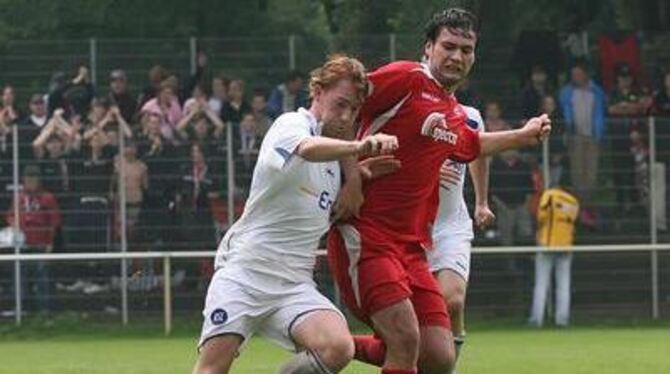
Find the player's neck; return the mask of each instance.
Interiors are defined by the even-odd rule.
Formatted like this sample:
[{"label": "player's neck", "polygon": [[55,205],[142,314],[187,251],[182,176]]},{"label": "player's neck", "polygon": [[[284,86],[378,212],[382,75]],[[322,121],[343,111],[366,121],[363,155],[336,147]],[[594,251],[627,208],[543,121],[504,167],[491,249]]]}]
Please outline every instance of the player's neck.
[{"label": "player's neck", "polygon": [[322,115],[321,114],[321,110],[319,106],[317,104],[313,103],[308,110],[315,118],[317,122],[321,122]]}]

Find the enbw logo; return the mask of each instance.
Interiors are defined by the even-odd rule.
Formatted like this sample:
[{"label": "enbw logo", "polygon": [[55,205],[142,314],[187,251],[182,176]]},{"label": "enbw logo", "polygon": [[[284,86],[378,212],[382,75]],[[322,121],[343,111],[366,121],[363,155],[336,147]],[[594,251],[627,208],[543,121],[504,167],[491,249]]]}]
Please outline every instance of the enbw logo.
[{"label": "enbw logo", "polygon": [[211,321],[214,325],[219,325],[225,323],[227,320],[228,316],[226,311],[222,309],[217,309],[212,312],[210,317]]}]

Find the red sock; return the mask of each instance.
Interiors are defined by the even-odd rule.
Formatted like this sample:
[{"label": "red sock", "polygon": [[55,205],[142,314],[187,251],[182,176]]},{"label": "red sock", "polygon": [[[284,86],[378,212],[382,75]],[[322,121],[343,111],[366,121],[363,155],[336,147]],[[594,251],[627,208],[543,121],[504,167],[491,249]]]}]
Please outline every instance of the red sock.
[{"label": "red sock", "polygon": [[382,340],[372,335],[358,335],[353,337],[355,345],[355,353],[354,358],[359,361],[379,367],[383,365],[385,360],[386,348]]},{"label": "red sock", "polygon": [[417,374],[417,371],[415,370],[399,369],[382,369],[381,373],[384,374]]}]

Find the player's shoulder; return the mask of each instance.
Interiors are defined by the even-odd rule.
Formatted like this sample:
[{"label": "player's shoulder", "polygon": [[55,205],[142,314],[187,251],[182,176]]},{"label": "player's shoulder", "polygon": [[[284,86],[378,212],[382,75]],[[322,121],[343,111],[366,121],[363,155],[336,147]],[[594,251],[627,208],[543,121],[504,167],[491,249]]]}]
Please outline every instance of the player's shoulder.
[{"label": "player's shoulder", "polygon": [[269,129],[268,134],[273,133],[277,133],[281,134],[291,130],[304,130],[310,128],[310,122],[308,118],[302,113],[298,111],[294,111],[290,112],[286,112],[279,116],[274,122]]},{"label": "player's shoulder", "polygon": [[395,61],[382,66],[375,70],[372,74],[376,74],[388,76],[388,75],[408,77],[418,77],[427,76],[425,71],[425,67],[421,63],[414,61],[406,61]]},{"label": "player's shoulder", "polygon": [[461,108],[465,114],[466,118],[466,122],[468,126],[474,130],[478,130],[479,131],[484,130],[484,121],[480,111],[476,108],[471,106],[460,104]]}]

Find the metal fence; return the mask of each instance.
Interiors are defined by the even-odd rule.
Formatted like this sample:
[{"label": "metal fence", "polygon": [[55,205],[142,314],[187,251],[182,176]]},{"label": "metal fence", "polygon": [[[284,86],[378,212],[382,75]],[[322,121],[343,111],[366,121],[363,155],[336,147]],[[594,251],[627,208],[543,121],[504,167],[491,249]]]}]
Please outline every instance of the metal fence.
[{"label": "metal fence", "polygon": [[284,79],[290,69],[308,71],[317,66],[331,52],[346,52],[361,57],[371,68],[399,58],[417,59],[420,54],[417,36],[389,34],[361,36],[357,38],[344,40],[325,40],[313,37],[295,36],[272,36],[260,38],[240,37],[216,38],[144,39],[118,39],[96,38],[77,40],[59,40],[9,41],[0,47],[0,82],[12,83],[21,99],[33,94],[46,91],[52,74],[59,72],[74,76],[79,65],[85,65],[90,68],[92,82],[101,87],[106,83],[108,72],[120,68],[126,70],[132,90],[139,92],[147,80],[147,73],[152,66],[159,64],[179,76],[186,77],[195,71],[198,51],[205,51],[209,58],[209,69],[213,72],[221,72],[230,77],[243,79],[254,86],[267,89]]},{"label": "metal fence", "polygon": [[[17,262],[18,257],[0,257],[0,314],[20,321],[22,313],[73,311],[117,316],[126,323],[132,315],[155,315],[169,304],[175,313],[199,313],[211,268],[210,251],[244,203],[253,167],[253,157],[237,153],[230,125],[227,135],[215,145],[217,152],[211,159],[216,196],[210,199],[207,211],[195,213],[187,204],[190,194],[179,186],[191,159],[183,149],[168,157],[144,158],[150,173],[150,187],[141,205],[127,203],[125,169],[116,170],[118,185],[112,188],[113,158],[118,155],[118,147],[107,157],[108,167],[98,178],[81,171],[87,157],[75,154],[58,160],[30,160],[41,168],[43,183],[56,194],[63,218],[53,256]],[[670,256],[657,244],[668,243],[667,208],[670,119],[658,118],[608,119],[605,138],[593,145],[590,163],[577,162],[584,149],[566,134],[558,132],[543,150],[520,152],[520,159],[529,164],[528,189],[521,191],[500,184],[493,169],[492,200],[503,210],[505,192],[520,193],[536,200],[541,189],[537,181],[573,188],[579,193],[586,212],[578,229],[573,278],[574,310],[582,316],[667,317],[670,307]],[[197,50],[207,51],[211,69],[247,79],[252,85],[268,87],[282,80],[286,71],[294,67],[305,71],[319,64],[330,51],[345,51],[361,57],[370,68],[395,59],[417,59],[419,40],[411,35],[360,36],[352,40],[324,40],[299,36],[258,38],[199,38],[140,40],[93,39],[74,41],[14,41],[6,44],[0,57],[0,81],[13,83],[21,98],[46,89],[52,71],[72,71],[83,62],[91,67],[93,79],[101,86],[110,70],[121,67],[127,71],[131,85],[137,93],[148,69],[158,63],[185,77],[194,70]],[[494,316],[525,316],[532,287],[532,257],[534,238],[533,207],[528,204],[528,227],[515,229],[510,236],[499,227],[477,234],[476,245],[480,248],[474,258],[468,301],[471,311]],[[23,181],[21,176],[31,144],[11,144],[18,136],[0,138],[0,211],[6,212]],[[335,295],[326,265],[320,261],[317,275],[325,293]],[[0,251],[21,254],[44,251],[17,246]],[[88,187],[91,181],[106,187],[92,194]],[[67,168],[68,186],[63,187],[63,164]],[[5,219],[20,212],[7,212]],[[596,245],[581,250],[578,245]]]},{"label": "metal fence", "polygon": [[[78,190],[79,183],[92,179],[92,175],[72,173],[72,188],[54,187],[63,218],[59,238],[51,254],[36,261],[45,249],[16,246],[3,250],[22,257],[0,255],[0,310],[6,318],[50,312],[75,311],[88,314],[117,315],[126,323],[132,315],[157,315],[170,304],[169,312],[197,315],[212,271],[211,256],[218,239],[243,206],[253,164],[246,165],[244,157],[231,151],[232,126],[228,126],[229,132],[220,145],[224,151],[214,163],[226,166],[215,170],[217,196],[211,198],[204,220],[199,220],[184,202],[185,196],[178,185],[185,174],[179,173],[191,161],[184,152],[170,159],[145,160],[151,167],[163,163],[158,176],[150,176],[152,193],[171,194],[157,206],[149,198],[140,206],[124,202],[128,197],[121,192],[110,197],[109,190],[126,191],[124,167],[117,169],[119,184],[97,194]],[[492,163],[492,198],[494,210],[500,215],[505,203],[502,193],[520,193],[530,196],[531,205],[523,205],[529,216],[528,228],[514,230],[510,239],[497,227],[478,233],[468,303],[472,312],[492,316],[519,317],[526,314],[532,288],[532,256],[535,230],[532,202],[543,186],[532,183],[538,178],[579,191],[586,214],[579,225],[573,275],[573,308],[578,316],[590,317],[637,318],[667,316],[670,306],[670,256],[662,243],[668,243],[665,165],[668,161],[667,137],[670,121],[659,117],[609,121],[607,136],[598,143],[599,166],[584,170],[585,165],[570,163],[571,154],[577,151],[567,135],[559,133],[544,148],[519,153],[519,159],[529,164],[528,175],[514,174],[513,178],[528,178],[527,189],[518,192],[518,185],[506,186],[503,182],[506,170],[496,170],[496,162]],[[9,210],[13,194],[18,194],[22,183],[21,171],[28,162],[20,158],[21,144],[14,144],[4,155],[5,184],[2,209],[7,219],[26,213]],[[316,274],[325,293],[334,297],[335,293],[325,261],[320,260]],[[595,183],[582,192],[570,176],[578,172],[595,174]],[[44,184],[57,186],[63,180],[56,174],[43,174]],[[78,163],[87,161],[73,156],[67,159],[68,170],[76,170]],[[54,169],[48,160],[34,161],[41,165],[43,172]]]}]

